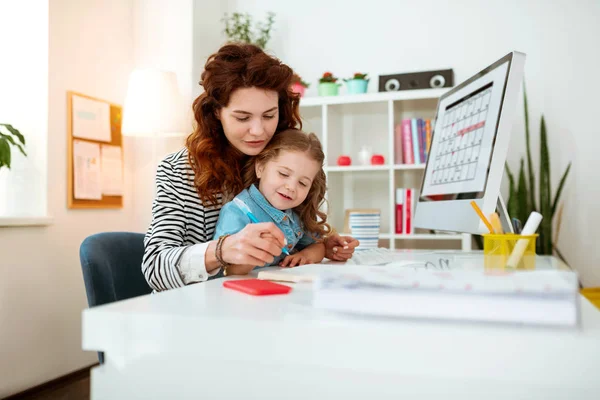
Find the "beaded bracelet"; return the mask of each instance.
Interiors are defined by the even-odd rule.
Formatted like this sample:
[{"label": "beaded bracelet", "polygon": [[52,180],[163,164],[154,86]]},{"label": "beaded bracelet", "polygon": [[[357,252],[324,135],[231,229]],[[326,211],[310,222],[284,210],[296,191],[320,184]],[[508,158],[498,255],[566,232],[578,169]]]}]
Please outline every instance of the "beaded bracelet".
[{"label": "beaded bracelet", "polygon": [[222,245],[225,239],[231,235],[227,234],[219,237],[215,251],[215,256],[220,265],[220,266],[223,270],[223,275],[227,277],[227,269],[231,264],[228,263],[223,260],[222,255]]}]

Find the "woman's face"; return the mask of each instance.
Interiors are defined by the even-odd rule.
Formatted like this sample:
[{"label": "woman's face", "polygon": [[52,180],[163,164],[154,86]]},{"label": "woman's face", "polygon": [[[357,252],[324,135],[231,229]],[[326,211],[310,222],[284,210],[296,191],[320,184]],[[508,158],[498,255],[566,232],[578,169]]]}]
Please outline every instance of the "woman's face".
[{"label": "woman's face", "polygon": [[237,89],[232,94],[228,105],[219,110],[218,115],[223,127],[224,133],[230,144],[243,153],[250,156],[258,155],[267,144],[275,132],[279,121],[278,92],[251,87]]}]

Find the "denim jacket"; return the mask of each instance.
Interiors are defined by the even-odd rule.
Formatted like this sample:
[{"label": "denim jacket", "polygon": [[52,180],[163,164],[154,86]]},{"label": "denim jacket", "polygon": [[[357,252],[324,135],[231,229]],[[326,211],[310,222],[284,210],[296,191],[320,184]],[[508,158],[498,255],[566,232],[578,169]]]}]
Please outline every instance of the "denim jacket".
[{"label": "denim jacket", "polygon": [[[251,185],[249,189],[245,189],[239,194],[236,197],[245,203],[259,222],[273,222],[284,234],[287,240],[287,247],[290,254],[300,250],[315,242],[309,233],[304,231],[303,225],[296,213],[290,209],[282,211],[272,206],[265,198],[255,185]],[[251,222],[250,218],[232,201],[223,206],[220,212],[213,239],[217,239],[226,234],[234,234],[238,232]],[[286,257],[284,252],[270,264],[265,264],[264,266],[276,265]]]}]

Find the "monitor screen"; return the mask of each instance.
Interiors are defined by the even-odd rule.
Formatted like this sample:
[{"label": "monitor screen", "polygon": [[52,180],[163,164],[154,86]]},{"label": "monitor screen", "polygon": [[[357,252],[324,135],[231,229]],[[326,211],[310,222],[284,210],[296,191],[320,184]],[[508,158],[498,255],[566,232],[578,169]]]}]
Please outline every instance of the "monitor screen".
[{"label": "monitor screen", "polygon": [[508,60],[455,93],[440,100],[437,117],[434,126],[431,145],[421,193],[422,197],[428,200],[440,200],[481,198],[485,190],[491,158],[493,151],[508,69]]},{"label": "monitor screen", "polygon": [[432,126],[432,138],[415,213],[414,227],[455,232],[480,233],[486,230],[470,203],[474,200],[487,216],[495,210],[499,202],[500,189],[513,121],[523,76],[525,57],[524,53],[512,52],[487,67],[440,97],[434,122]]}]

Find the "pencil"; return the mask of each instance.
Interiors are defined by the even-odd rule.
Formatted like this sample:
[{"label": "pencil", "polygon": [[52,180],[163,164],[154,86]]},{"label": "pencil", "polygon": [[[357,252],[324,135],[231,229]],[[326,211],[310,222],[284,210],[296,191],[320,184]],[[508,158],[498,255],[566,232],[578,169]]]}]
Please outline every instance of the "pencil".
[{"label": "pencil", "polygon": [[494,230],[494,233],[499,234],[504,234],[504,233],[501,222],[497,213],[495,212],[491,214],[490,213],[489,220]]},{"label": "pencil", "polygon": [[470,203],[482,221],[486,226],[491,234],[493,234],[494,230],[492,226],[483,213],[474,200],[470,202]]}]

